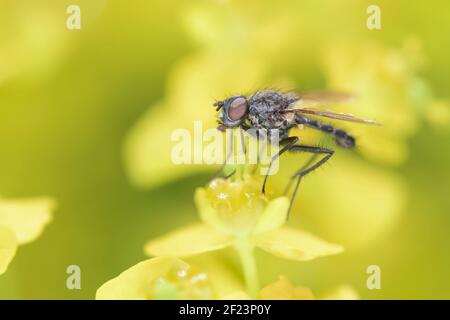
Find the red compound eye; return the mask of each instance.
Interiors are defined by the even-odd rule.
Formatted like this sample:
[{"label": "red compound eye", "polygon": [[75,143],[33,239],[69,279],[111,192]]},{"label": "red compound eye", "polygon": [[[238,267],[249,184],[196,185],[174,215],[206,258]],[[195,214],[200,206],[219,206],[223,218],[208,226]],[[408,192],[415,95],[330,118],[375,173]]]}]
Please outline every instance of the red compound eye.
[{"label": "red compound eye", "polygon": [[232,121],[236,121],[241,119],[247,112],[248,108],[247,100],[243,97],[236,97],[231,103],[228,110],[228,116]]}]

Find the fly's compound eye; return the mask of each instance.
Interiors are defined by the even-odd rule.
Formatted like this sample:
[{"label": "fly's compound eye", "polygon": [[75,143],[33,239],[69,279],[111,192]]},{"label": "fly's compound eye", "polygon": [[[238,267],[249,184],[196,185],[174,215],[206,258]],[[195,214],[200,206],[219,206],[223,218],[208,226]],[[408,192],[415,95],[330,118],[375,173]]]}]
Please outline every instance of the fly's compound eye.
[{"label": "fly's compound eye", "polygon": [[237,97],[230,103],[227,114],[230,120],[235,121],[237,121],[243,118],[246,114],[248,110],[248,106],[247,101],[245,97]]}]

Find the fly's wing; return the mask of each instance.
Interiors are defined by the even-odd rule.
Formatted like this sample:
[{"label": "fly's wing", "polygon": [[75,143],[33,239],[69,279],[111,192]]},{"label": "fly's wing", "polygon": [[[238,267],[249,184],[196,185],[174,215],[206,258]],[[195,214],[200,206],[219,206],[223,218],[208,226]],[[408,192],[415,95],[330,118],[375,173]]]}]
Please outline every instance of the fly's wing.
[{"label": "fly's wing", "polygon": [[293,108],[286,109],[285,111],[312,115],[322,117],[346,121],[367,124],[378,125],[378,123],[372,120],[358,118],[350,114],[310,108],[308,107],[326,106],[348,102],[355,99],[352,94],[329,91],[312,91],[310,92],[306,92],[300,96],[300,98]]},{"label": "fly's wing", "polygon": [[326,111],[315,109],[305,108],[301,108],[303,109],[295,109],[295,112],[323,117],[340,120],[359,123],[375,125],[379,125],[377,122],[372,120],[359,118],[347,113],[339,113],[331,111]]},{"label": "fly's wing", "polygon": [[297,104],[299,107],[304,108],[322,106],[326,106],[344,103],[349,102],[356,97],[350,94],[341,92],[325,91],[312,91],[310,92],[306,92],[300,95],[300,98]]}]

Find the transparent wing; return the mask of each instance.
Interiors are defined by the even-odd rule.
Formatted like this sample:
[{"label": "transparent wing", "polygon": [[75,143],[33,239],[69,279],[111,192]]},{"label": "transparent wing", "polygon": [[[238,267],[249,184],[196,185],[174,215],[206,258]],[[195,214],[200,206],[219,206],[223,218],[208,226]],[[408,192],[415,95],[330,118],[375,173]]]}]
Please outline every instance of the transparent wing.
[{"label": "transparent wing", "polygon": [[337,104],[345,103],[355,99],[355,96],[348,93],[328,91],[310,91],[312,92],[307,92],[300,94],[300,98],[297,104],[302,108],[306,107],[327,106]]},{"label": "transparent wing", "polygon": [[330,118],[340,120],[359,123],[375,125],[380,125],[377,122],[372,120],[359,118],[347,113],[336,113],[338,112],[320,110],[308,108],[301,108],[297,109],[290,109],[285,111],[291,112],[295,112],[317,116]]},{"label": "transparent wing", "polygon": [[334,119],[352,122],[375,125],[380,125],[375,121],[356,117],[350,114],[334,112],[334,111],[314,109],[309,107],[327,106],[349,102],[355,99],[355,96],[348,93],[329,91],[309,91],[311,92],[306,92],[300,95],[299,101],[295,104],[293,108],[284,110],[287,112],[295,112]]}]

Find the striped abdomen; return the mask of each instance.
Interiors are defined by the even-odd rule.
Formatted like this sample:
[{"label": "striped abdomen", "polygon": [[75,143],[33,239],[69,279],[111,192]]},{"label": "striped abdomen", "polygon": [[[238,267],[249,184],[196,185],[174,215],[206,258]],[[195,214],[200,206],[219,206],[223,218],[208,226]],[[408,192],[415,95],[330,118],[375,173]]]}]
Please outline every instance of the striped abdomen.
[{"label": "striped abdomen", "polygon": [[323,123],[317,120],[308,118],[302,115],[296,115],[295,119],[298,124],[302,124],[308,127],[316,129],[331,135],[335,138],[337,144],[342,147],[347,148],[353,148],[355,145],[355,138],[347,133],[347,132],[341,129],[335,128],[329,124]]}]

